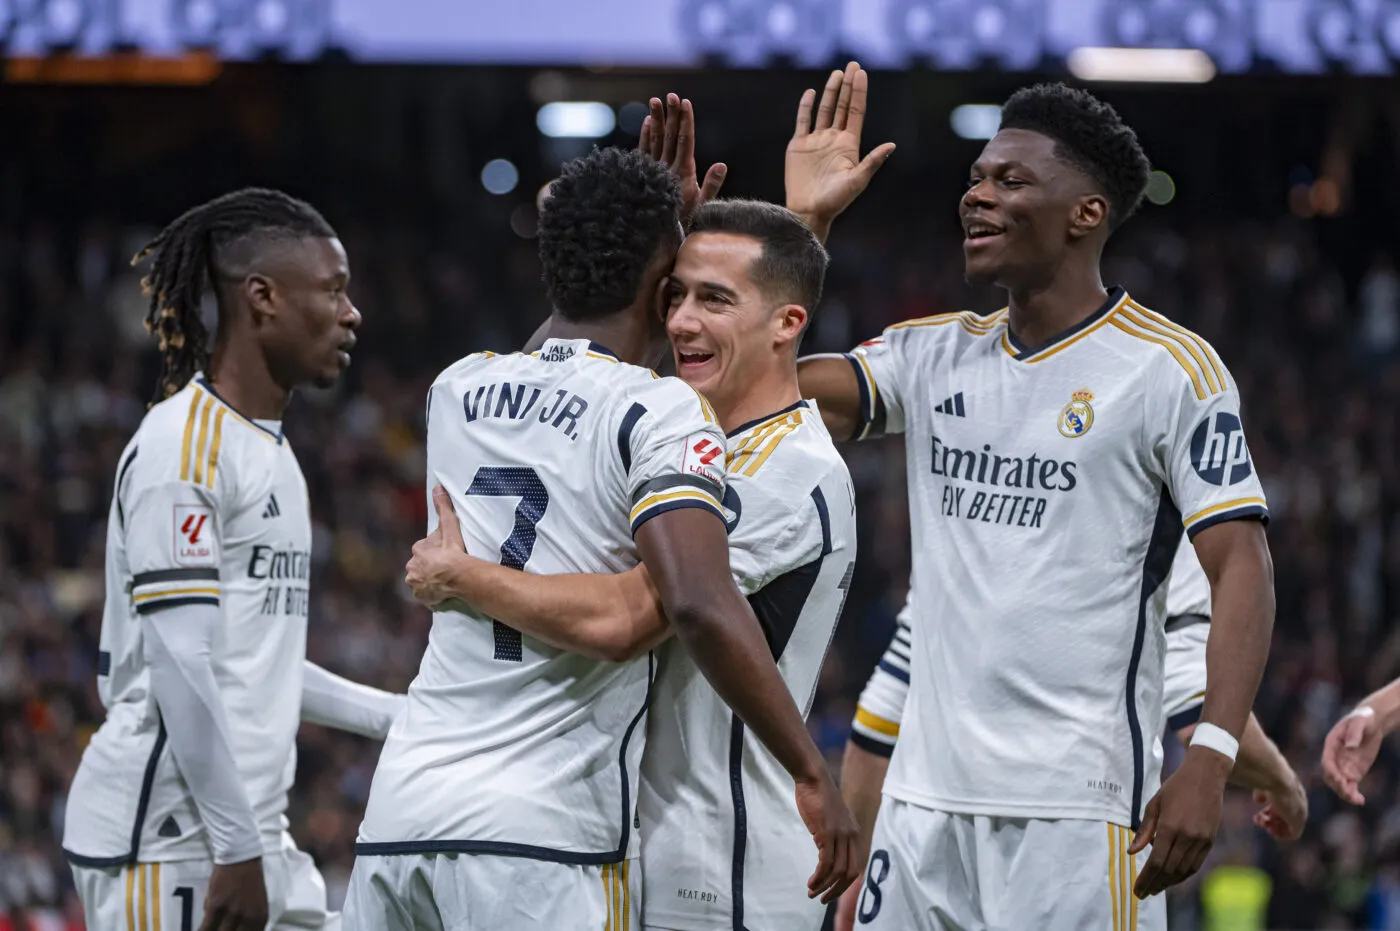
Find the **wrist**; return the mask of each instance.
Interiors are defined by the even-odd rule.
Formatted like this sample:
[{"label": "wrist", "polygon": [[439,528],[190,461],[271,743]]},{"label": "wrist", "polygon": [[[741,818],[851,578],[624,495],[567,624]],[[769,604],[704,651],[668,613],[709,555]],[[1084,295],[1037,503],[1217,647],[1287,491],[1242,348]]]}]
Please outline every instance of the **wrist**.
[{"label": "wrist", "polygon": [[1235,761],[1225,754],[1215,749],[1202,745],[1189,745],[1184,758],[1183,766],[1189,764],[1199,768],[1217,778],[1222,786],[1226,783],[1235,765]]}]

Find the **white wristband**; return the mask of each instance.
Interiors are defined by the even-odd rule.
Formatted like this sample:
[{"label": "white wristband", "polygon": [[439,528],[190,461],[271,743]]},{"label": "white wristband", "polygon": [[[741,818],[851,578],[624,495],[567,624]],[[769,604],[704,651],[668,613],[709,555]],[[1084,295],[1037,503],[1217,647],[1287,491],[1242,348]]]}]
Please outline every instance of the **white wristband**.
[{"label": "white wristband", "polygon": [[1237,756],[1239,744],[1238,740],[1222,728],[1207,722],[1201,722],[1196,726],[1189,745],[1194,746],[1200,745],[1216,751],[1224,755],[1234,762]]}]

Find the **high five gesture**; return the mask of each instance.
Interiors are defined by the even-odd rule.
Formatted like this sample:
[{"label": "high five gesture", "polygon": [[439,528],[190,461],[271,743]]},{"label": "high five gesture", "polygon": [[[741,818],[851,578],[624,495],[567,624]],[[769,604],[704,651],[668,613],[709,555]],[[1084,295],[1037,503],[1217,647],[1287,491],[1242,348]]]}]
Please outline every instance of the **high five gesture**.
[{"label": "high five gesture", "polygon": [[804,91],[799,104],[794,134],[787,147],[785,164],[786,206],[805,220],[819,238],[825,241],[832,221],[864,191],[877,171],[896,149],[894,143],[888,142],[876,147],[862,159],[860,155],[861,135],[867,106],[868,76],[858,63],[850,62],[844,71],[833,71],[826,82],[813,126],[812,111],[817,94],[811,89]]}]

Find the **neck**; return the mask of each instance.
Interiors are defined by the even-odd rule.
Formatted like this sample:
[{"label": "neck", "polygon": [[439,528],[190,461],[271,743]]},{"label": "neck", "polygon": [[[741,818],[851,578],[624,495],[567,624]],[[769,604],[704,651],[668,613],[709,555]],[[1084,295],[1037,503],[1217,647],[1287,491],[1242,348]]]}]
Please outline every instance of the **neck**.
[{"label": "neck", "polygon": [[228,338],[222,333],[214,348],[206,378],[223,400],[243,416],[252,419],[280,420],[291,395],[291,389],[279,384],[270,371],[263,355],[251,339]]},{"label": "neck", "polygon": [[794,362],[788,361],[783,364],[770,367],[756,378],[746,382],[743,391],[738,397],[731,399],[708,398],[714,407],[724,431],[728,434],[744,424],[766,417],[795,403],[802,398]]},{"label": "neck", "polygon": [[606,317],[582,322],[569,321],[556,312],[538,329],[526,348],[531,352],[549,339],[586,339],[604,346],[617,355],[621,361],[631,364],[652,367],[659,363],[664,350],[664,342],[658,340],[645,314],[633,306]]},{"label": "neck", "polygon": [[1103,305],[1109,294],[1102,284],[1097,261],[1078,269],[1062,265],[1046,283],[1023,287],[1009,288],[1009,325],[1016,338],[1026,346],[1038,346],[1089,317]]}]

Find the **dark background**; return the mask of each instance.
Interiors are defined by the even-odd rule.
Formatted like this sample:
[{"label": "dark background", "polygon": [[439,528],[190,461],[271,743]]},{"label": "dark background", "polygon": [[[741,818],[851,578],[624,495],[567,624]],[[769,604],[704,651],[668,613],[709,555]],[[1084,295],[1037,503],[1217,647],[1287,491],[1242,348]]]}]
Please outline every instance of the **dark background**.
[{"label": "dark background", "polygon": [[[695,101],[701,163],[729,163],[727,194],[781,199],[781,160],[799,93],[824,75],[797,71],[367,67],[325,60],[314,65],[224,64],[212,82],[191,86],[44,83],[0,82],[0,928],[80,928],[82,919],[57,847],[66,788],[86,739],[103,715],[94,690],[105,521],[117,456],[153,393],[158,360],[140,325],[146,307],[128,260],[157,228],[193,204],[243,184],[275,185],[315,203],[343,236],[355,277],[350,291],[365,317],[354,365],[337,389],[298,396],[285,425],[309,481],[316,524],[310,657],[353,678],[402,691],[415,673],[430,619],[401,586],[403,561],[424,527],[421,399],[440,368],[475,349],[515,349],[547,314],[532,237],[536,192],[592,140],[544,140],[534,114],[546,99],[600,100],[615,106],[674,90]],[[1274,648],[1256,711],[1311,789],[1312,817],[1303,841],[1279,847],[1249,825],[1249,798],[1233,794],[1206,878],[1173,892],[1173,928],[1265,926],[1252,919],[1226,925],[1220,895],[1262,877],[1272,888],[1267,928],[1400,928],[1400,757],[1389,747],[1365,786],[1366,808],[1344,807],[1320,783],[1320,739],[1352,702],[1400,672],[1400,279],[1396,274],[1400,93],[1392,79],[1259,76],[1189,87],[1097,86],[1137,130],[1154,164],[1176,180],[1175,200],[1145,207],[1111,243],[1105,278],[1212,341],[1239,382],[1252,449],[1270,501],[1279,608]],[[963,284],[955,204],[981,143],[955,137],[947,116],[958,103],[995,103],[1032,77],[874,72],[866,146],[893,139],[900,147],[864,197],[835,225],[828,287],[806,349],[839,352],[900,319],[965,308],[994,310],[1003,296]],[[909,556],[901,440],[844,448],[858,487],[861,536],[857,574],[810,724],[836,767],[857,693],[886,642],[905,593]],[[303,728],[292,820],[297,841],[317,857],[338,903],[379,745],[311,726]],[[495,157],[518,166],[520,185],[500,197],[484,191],[479,172]],[[621,129],[598,144],[631,144]]]}]

